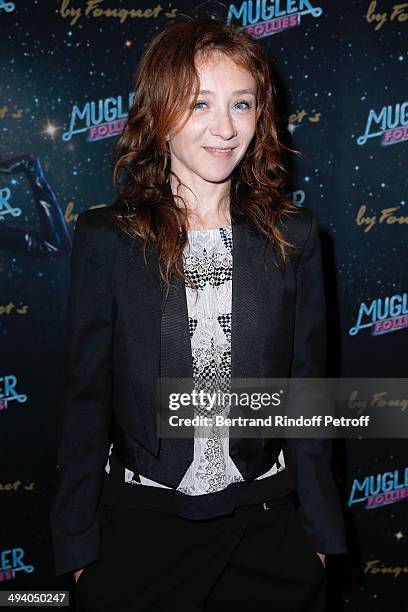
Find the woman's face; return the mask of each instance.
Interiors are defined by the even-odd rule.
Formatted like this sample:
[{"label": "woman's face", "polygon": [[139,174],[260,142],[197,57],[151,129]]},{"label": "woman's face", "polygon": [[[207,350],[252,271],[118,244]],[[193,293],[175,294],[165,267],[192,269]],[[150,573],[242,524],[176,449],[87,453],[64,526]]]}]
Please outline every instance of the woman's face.
[{"label": "woman's face", "polygon": [[186,122],[184,118],[169,135],[169,143],[171,154],[171,169],[184,181],[196,182],[198,177],[207,182],[224,182],[244,156],[255,133],[256,121],[256,82],[250,73],[242,69],[224,55],[213,55],[210,62],[197,62],[197,68],[200,78],[200,94],[191,116]]}]

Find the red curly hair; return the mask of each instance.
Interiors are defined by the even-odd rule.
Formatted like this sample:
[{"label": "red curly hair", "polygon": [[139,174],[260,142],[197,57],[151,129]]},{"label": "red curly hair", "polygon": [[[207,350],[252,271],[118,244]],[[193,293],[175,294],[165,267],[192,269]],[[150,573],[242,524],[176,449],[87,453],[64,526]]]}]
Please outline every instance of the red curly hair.
[{"label": "red curly hair", "polygon": [[[143,240],[145,247],[150,243],[155,248],[161,276],[168,288],[172,274],[177,273],[194,286],[183,271],[183,250],[187,240],[187,210],[175,202],[170,186],[170,155],[166,136],[185,114],[186,110],[197,102],[200,83],[195,63],[198,55],[204,59],[217,52],[225,55],[253,75],[257,86],[256,132],[243,158],[231,174],[230,207],[231,219],[238,224],[242,218],[250,219],[259,231],[279,252],[280,267],[285,266],[286,250],[293,247],[284,237],[278,226],[281,217],[297,210],[285,189],[288,171],[283,161],[284,150],[299,153],[280,142],[277,129],[276,90],[269,62],[262,47],[249,34],[236,29],[222,21],[208,17],[195,17],[183,16],[160,32],[146,47],[136,73],[133,101],[124,128],[112,156],[113,180],[117,196],[112,208],[115,225],[129,235]],[[192,103],[190,97],[192,93],[195,97]]]}]

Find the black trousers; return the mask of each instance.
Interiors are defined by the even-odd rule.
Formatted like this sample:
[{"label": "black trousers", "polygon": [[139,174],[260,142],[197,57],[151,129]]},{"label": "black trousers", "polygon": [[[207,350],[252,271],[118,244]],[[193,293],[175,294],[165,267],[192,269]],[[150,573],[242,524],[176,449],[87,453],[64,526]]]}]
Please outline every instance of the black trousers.
[{"label": "black trousers", "polygon": [[98,560],[86,566],[75,586],[78,612],[130,612],[138,611],[161,612],[252,612],[266,610],[272,612],[325,612],[326,586],[326,569],[314,550],[307,534],[297,518],[293,498],[288,498],[237,508],[233,514],[199,521],[186,519],[169,514],[110,505],[104,506],[101,522],[101,546]]}]

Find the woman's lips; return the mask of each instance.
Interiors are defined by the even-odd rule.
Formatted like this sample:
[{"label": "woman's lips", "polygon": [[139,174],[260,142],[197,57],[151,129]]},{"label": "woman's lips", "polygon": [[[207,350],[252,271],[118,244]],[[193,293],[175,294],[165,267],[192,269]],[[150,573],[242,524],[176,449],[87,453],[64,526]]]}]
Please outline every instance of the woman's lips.
[{"label": "woman's lips", "polygon": [[229,149],[225,150],[213,148],[205,147],[203,147],[208,153],[217,158],[222,159],[226,159],[232,156],[233,150],[235,149]]}]

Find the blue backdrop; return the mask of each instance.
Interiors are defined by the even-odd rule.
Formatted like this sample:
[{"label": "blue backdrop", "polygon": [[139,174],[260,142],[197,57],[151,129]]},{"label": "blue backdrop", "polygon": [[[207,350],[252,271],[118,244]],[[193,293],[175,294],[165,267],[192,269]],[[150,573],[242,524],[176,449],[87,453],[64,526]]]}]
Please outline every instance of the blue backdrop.
[{"label": "blue backdrop", "polygon": [[[407,373],[408,306],[406,258],[406,235],[408,220],[406,165],[408,132],[407,65],[408,4],[385,1],[263,1],[227,3],[160,2],[125,0],[0,1],[1,51],[0,148],[0,467],[0,589],[71,588],[71,581],[54,577],[48,516],[57,486],[56,449],[60,431],[64,316],[68,285],[71,238],[78,213],[90,207],[111,205],[114,197],[109,158],[132,101],[131,82],[144,44],[177,14],[209,11],[258,37],[275,64],[279,93],[279,112],[287,143],[303,153],[292,161],[293,199],[297,205],[310,207],[318,213],[323,246],[329,323],[329,375],[333,377],[405,377]],[[337,440],[334,467],[347,521],[350,555],[329,561],[330,611],[408,611],[407,508],[408,472],[405,440]]]}]

